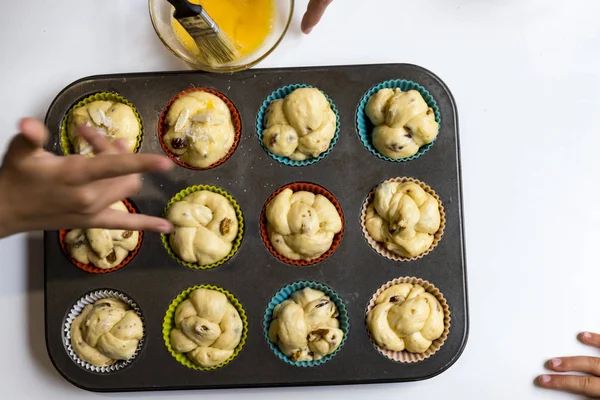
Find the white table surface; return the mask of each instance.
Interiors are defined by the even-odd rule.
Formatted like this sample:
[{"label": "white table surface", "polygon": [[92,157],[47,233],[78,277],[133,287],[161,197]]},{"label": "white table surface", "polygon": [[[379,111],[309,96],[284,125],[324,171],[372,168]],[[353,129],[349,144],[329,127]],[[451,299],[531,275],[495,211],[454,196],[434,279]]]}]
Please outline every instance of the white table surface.
[{"label": "white table surface", "polygon": [[[600,210],[596,205],[600,194],[598,185],[600,130],[600,2],[596,0],[370,0],[335,0],[321,24],[306,38],[299,33],[299,19],[307,1],[299,1],[292,33],[261,67],[394,62],[410,62],[426,67],[446,81],[457,100],[460,118],[471,323],[470,338],[463,356],[449,371],[431,380],[417,383],[340,387],[131,394],[94,394],[72,387],[53,368],[46,353],[44,337],[42,248],[39,234],[20,235],[0,241],[0,312],[3,322],[0,331],[0,398],[28,399],[139,398],[267,399],[272,398],[304,399],[314,395],[348,399],[406,396],[428,399],[567,399],[568,395],[550,393],[534,387],[532,381],[548,357],[578,353],[600,355],[578,343],[574,337],[579,330],[600,331],[598,251]],[[91,74],[185,69],[164,47],[152,31],[145,0],[30,0],[26,1],[3,1],[0,16],[0,149],[4,149],[22,115],[43,118],[52,99],[68,83]]]}]

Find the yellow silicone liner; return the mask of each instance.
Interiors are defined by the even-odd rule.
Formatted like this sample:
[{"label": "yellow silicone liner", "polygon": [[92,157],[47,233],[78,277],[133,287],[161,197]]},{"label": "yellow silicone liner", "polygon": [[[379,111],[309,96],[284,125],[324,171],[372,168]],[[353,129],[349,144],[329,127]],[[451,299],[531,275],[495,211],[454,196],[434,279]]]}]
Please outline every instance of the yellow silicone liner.
[{"label": "yellow silicone liner", "polygon": [[74,154],[73,147],[67,133],[67,121],[72,112],[76,109],[84,106],[94,101],[110,101],[122,103],[130,107],[133,111],[140,126],[140,133],[138,136],[134,153],[138,152],[141,146],[143,131],[143,126],[141,118],[137,110],[133,104],[124,97],[118,94],[111,92],[98,92],[81,100],[71,107],[65,116],[63,117],[60,128],[60,142],[64,155],[68,156]]},{"label": "yellow silicone liner", "polygon": [[238,232],[233,244],[232,249],[229,254],[214,264],[203,265],[187,262],[181,259],[173,250],[169,242],[169,234],[161,234],[161,239],[164,246],[169,255],[179,263],[189,268],[206,270],[218,267],[226,262],[234,256],[238,251],[242,241],[244,230],[244,218],[240,207],[233,197],[228,193],[222,189],[214,186],[206,185],[197,185],[186,188],[175,195],[169,202],[163,212],[163,217],[165,216],[170,206],[177,202],[182,200],[189,194],[199,191],[207,190],[224,196],[234,208],[238,222]]},{"label": "yellow silicone liner", "polygon": [[[240,302],[231,293],[224,289],[213,285],[198,285],[189,288],[180,293],[170,304],[166,312],[163,322],[163,338],[166,346],[170,354],[181,364],[191,369],[202,371],[211,371],[223,367],[232,361],[241,351],[246,341],[248,330],[248,323],[246,313]],[[188,298],[192,291],[197,289],[206,289],[218,291],[226,295],[228,299],[238,312],[243,324],[243,329],[240,341],[236,347],[232,356],[222,363],[216,366],[206,368],[198,366],[189,359],[185,354],[176,352],[171,345],[170,334],[175,325],[175,313],[177,308],[182,302]]]}]

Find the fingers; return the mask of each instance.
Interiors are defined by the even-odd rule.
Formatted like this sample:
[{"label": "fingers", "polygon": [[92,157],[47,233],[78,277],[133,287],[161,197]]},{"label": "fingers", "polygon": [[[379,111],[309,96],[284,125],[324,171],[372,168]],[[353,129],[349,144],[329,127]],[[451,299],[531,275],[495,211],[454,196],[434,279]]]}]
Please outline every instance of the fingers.
[{"label": "fingers", "polygon": [[170,233],[172,229],[172,226],[170,222],[164,219],[149,216],[141,214],[127,214],[123,212],[110,209],[106,209],[95,216],[87,223],[88,227],[107,229],[112,229],[135,230],[152,231],[162,233]]},{"label": "fingers", "polygon": [[19,126],[20,131],[22,136],[30,145],[33,150],[38,149],[43,147],[47,139],[47,132],[46,128],[43,123],[35,119],[31,118],[25,118],[20,121]]},{"label": "fingers", "polygon": [[537,382],[541,387],[555,390],[559,390],[591,397],[596,397],[600,396],[600,378],[589,376],[556,375],[543,375],[538,378]]},{"label": "fingers", "polygon": [[78,126],[77,135],[83,139],[92,146],[93,152],[97,155],[103,153],[116,153],[115,149],[105,136],[100,134],[95,129],[85,125]]},{"label": "fingers", "polygon": [[600,348],[600,335],[598,334],[587,332],[583,332],[579,335],[579,339],[585,344],[591,346]]},{"label": "fingers", "polygon": [[173,167],[173,163],[166,157],[152,154],[103,154],[92,158],[80,158],[76,159],[72,158],[69,166],[73,165],[73,161],[79,164],[76,178],[74,183],[89,183],[93,181],[107,179],[134,174],[143,173],[151,173],[168,171]]},{"label": "fingers", "polygon": [[548,362],[548,368],[554,371],[561,372],[581,372],[590,374],[600,376],[600,358],[594,357],[579,356],[577,357],[570,357],[554,358]]},{"label": "fingers", "polygon": [[328,6],[331,4],[332,0],[310,0],[308,6],[306,13],[304,15],[301,25],[301,29],[305,34],[309,34],[312,30],[319,22]]}]

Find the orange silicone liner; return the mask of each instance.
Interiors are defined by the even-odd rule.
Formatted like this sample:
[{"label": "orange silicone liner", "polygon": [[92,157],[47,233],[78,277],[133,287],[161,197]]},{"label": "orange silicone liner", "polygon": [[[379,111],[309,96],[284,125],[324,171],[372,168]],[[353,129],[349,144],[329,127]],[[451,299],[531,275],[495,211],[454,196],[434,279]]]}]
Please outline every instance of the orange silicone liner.
[{"label": "orange silicone liner", "polygon": [[[83,264],[72,258],[67,249],[65,239],[69,230],[59,230],[59,240],[61,248],[70,261],[79,268],[87,272],[97,274],[104,274],[114,272],[126,266],[138,253],[143,240],[143,231],[139,231],[139,236],[138,243],[135,249],[129,253],[129,255],[118,265],[109,269],[102,269],[90,264]],[[138,209],[133,204],[130,200],[126,199],[122,201],[129,211],[131,213],[139,213]]]},{"label": "orange silicone liner", "polygon": [[[333,254],[340,245],[343,235],[345,227],[344,217],[342,209],[339,203],[333,194],[324,188],[315,184],[303,182],[298,182],[285,185],[272,193],[265,203],[262,210],[260,220],[260,231],[263,242],[272,255],[283,262],[294,266],[303,267],[313,265],[323,261]],[[270,241],[267,230],[266,207],[277,195],[287,188],[291,189],[293,192],[304,191],[322,195],[332,202],[336,209],[341,219],[342,225],[342,230],[335,235],[330,249],[318,258],[311,260],[291,260],[283,256],[275,250]]]},{"label": "orange silicone liner", "polygon": [[[183,91],[174,96],[168,103],[161,114],[158,124],[158,134],[160,145],[169,158],[178,165],[185,168],[193,170],[205,170],[212,169],[222,164],[230,158],[237,148],[240,142],[242,125],[240,115],[236,107],[230,99],[223,94],[215,90],[207,88],[192,88]],[[221,99],[227,106],[230,112],[232,121],[234,127],[235,135],[234,141],[229,151],[223,158],[206,168],[202,168],[194,167],[183,162],[179,157],[172,153],[170,151],[164,142],[163,137],[167,129],[165,119],[170,108],[177,99],[186,94],[195,91],[203,91],[214,95]]]}]

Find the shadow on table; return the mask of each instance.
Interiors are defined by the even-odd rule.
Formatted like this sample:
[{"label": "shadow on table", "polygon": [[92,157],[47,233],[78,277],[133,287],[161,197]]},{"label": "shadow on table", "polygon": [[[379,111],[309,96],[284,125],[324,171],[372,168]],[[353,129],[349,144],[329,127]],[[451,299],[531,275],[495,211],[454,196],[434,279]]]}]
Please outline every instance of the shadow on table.
[{"label": "shadow on table", "polygon": [[27,330],[30,356],[34,359],[34,363],[39,369],[42,374],[50,380],[62,380],[52,364],[47,353],[45,341],[44,306],[44,278],[43,255],[43,236],[41,232],[31,233],[27,236],[27,304],[26,309],[28,314],[27,325]]}]

